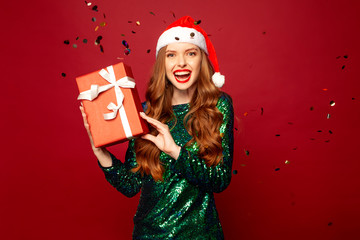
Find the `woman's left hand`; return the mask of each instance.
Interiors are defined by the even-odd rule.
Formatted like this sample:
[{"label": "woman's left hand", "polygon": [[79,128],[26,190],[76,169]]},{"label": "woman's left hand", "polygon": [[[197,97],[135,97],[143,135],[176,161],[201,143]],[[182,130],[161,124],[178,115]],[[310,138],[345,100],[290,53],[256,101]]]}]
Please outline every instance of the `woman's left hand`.
[{"label": "woman's left hand", "polygon": [[180,151],[181,147],[176,144],[173,139],[171,135],[169,130],[168,125],[162,123],[157,120],[147,116],[144,112],[140,112],[140,116],[144,119],[156,129],[156,130],[160,133],[156,136],[149,134],[143,135],[142,138],[150,141],[154,143],[159,149],[172,157],[172,158],[177,159],[180,153]]}]

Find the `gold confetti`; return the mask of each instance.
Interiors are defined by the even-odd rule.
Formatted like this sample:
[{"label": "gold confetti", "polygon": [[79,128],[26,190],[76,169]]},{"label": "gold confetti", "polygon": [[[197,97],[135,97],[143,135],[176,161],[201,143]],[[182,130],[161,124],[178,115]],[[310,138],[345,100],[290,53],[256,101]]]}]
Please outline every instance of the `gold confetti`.
[{"label": "gold confetti", "polygon": [[285,164],[290,164],[290,161],[289,160],[285,160]]},{"label": "gold confetti", "polygon": [[99,26],[103,27],[107,25],[107,23],[105,22],[103,22],[99,24],[101,25]]},{"label": "gold confetti", "polygon": [[99,27],[100,26],[96,26],[95,29],[95,31],[97,31]]},{"label": "gold confetti", "polygon": [[136,25],[139,26],[140,26],[140,21],[136,21]]},{"label": "gold confetti", "polygon": [[335,102],[334,101],[330,101],[330,106],[335,106]]}]

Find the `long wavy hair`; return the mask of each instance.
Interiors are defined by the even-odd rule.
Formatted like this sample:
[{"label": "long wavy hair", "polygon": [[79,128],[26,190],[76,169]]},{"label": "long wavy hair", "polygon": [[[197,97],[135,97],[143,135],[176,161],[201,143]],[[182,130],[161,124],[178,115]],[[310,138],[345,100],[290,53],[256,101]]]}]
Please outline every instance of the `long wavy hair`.
[{"label": "long wavy hair", "polygon": [[[221,138],[219,129],[222,123],[223,116],[216,106],[219,97],[221,93],[211,80],[214,70],[205,52],[201,50],[202,59],[199,76],[195,84],[195,90],[190,103],[190,109],[184,119],[184,124],[188,132],[193,138],[185,145],[188,146],[196,142],[199,148],[198,154],[200,158],[204,159],[207,166],[216,166],[222,160],[222,151]],[[165,124],[175,117],[172,108],[172,104],[173,86],[166,76],[165,69],[165,56],[166,46],[159,50],[153,69],[153,73],[146,92],[147,115]],[[151,174],[155,181],[163,179],[164,168],[159,158],[160,154],[160,150],[150,141],[138,137],[135,141],[135,147],[137,166],[131,171],[147,175]],[[150,125],[150,134],[154,135],[158,134],[157,130]]]}]

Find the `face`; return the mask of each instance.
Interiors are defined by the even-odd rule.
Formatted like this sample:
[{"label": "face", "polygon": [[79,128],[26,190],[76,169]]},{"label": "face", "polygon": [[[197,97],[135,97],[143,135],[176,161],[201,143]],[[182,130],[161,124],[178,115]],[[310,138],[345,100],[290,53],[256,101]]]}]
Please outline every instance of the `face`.
[{"label": "face", "polygon": [[186,91],[191,90],[195,87],[195,83],[199,75],[202,58],[201,52],[199,48],[195,45],[190,43],[173,43],[166,46],[165,61],[166,75],[168,79],[173,85],[175,91]]}]

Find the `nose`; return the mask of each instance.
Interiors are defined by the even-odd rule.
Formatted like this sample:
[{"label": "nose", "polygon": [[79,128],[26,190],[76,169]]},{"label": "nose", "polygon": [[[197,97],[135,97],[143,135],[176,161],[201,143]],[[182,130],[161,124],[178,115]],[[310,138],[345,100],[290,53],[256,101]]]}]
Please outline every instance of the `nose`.
[{"label": "nose", "polygon": [[184,56],[182,55],[178,55],[177,62],[178,67],[181,67],[182,68],[186,66],[186,60]]}]

